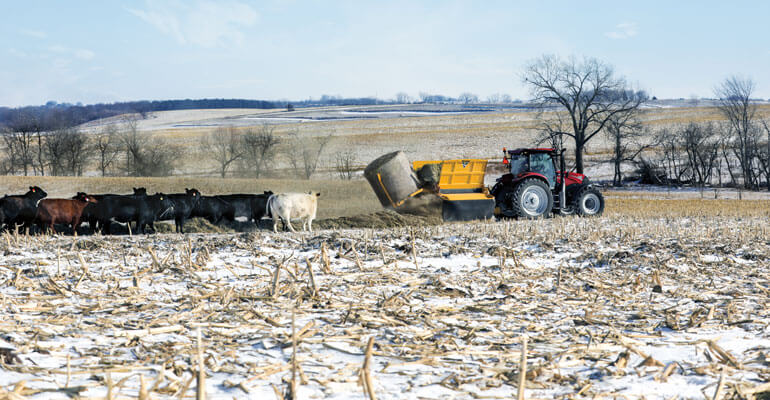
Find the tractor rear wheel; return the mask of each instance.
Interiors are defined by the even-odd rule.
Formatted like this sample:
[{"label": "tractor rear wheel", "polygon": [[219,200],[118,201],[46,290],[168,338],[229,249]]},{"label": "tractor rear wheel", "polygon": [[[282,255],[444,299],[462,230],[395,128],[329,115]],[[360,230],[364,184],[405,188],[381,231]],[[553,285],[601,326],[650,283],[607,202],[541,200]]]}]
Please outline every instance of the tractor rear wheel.
[{"label": "tractor rear wheel", "polygon": [[581,216],[600,216],[603,212],[605,205],[604,196],[596,188],[587,186],[576,193],[571,202],[571,209]]},{"label": "tractor rear wheel", "polygon": [[511,202],[511,208],[516,216],[523,218],[535,219],[536,218],[547,217],[551,213],[553,206],[553,195],[548,185],[540,179],[534,178],[530,178],[522,181],[516,186],[514,191],[509,198]]}]

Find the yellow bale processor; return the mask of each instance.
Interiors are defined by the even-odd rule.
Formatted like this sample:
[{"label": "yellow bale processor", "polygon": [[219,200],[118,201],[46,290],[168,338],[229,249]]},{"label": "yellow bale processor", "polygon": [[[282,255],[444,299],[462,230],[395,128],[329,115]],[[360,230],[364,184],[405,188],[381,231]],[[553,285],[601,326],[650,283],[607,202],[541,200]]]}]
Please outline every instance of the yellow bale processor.
[{"label": "yellow bale processor", "polygon": [[435,193],[442,199],[442,218],[447,221],[462,221],[480,219],[489,219],[493,217],[495,201],[484,184],[484,178],[488,160],[478,159],[456,159],[454,160],[430,161],[415,161],[412,168],[416,171],[421,171],[426,165],[438,165],[440,173]]},{"label": "yellow bale processor", "polygon": [[383,206],[398,211],[409,207],[409,200],[416,197],[433,194],[441,199],[443,219],[449,221],[460,221],[492,218],[496,202],[484,185],[484,179],[487,160],[475,159],[431,161],[417,161],[410,165],[403,152],[393,152],[385,155],[375,160],[367,166],[364,173]]}]

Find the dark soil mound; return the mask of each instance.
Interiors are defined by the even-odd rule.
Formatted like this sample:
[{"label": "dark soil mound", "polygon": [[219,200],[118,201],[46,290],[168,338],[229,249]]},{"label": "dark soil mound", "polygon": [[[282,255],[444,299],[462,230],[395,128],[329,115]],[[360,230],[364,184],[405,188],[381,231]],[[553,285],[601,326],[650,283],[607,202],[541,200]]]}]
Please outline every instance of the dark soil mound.
[{"label": "dark soil mound", "polygon": [[386,228],[397,227],[438,225],[443,223],[440,213],[427,216],[419,215],[400,214],[392,211],[382,211],[376,213],[347,217],[333,218],[314,221],[313,226],[314,229],[334,229],[357,228]]}]

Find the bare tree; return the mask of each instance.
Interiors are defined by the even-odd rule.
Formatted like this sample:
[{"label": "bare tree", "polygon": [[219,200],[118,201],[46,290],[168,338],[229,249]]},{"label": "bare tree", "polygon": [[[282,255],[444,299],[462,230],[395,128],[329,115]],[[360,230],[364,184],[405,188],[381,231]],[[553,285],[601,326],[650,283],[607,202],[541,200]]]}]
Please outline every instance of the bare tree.
[{"label": "bare tree", "polygon": [[146,144],[146,138],[139,135],[138,126],[138,118],[134,115],[128,115],[123,118],[122,123],[122,127],[119,134],[120,141],[125,155],[124,159],[125,163],[123,170],[126,175],[131,176],[136,176],[136,156]]},{"label": "bare tree", "polygon": [[335,155],[335,170],[340,178],[344,180],[351,180],[354,176],[356,160],[356,156],[355,152],[349,151],[343,151],[345,152],[340,152]]},{"label": "bare tree", "polygon": [[275,134],[275,125],[264,124],[258,129],[251,129],[247,130],[243,137],[243,158],[249,169],[254,172],[254,177],[258,179],[271,168],[272,162],[276,154],[276,150],[281,141]]},{"label": "bare tree", "polygon": [[658,164],[664,169],[664,174],[667,185],[673,182],[677,184],[681,183],[688,175],[689,170],[681,151],[681,144],[679,138],[671,128],[665,128],[658,132],[655,139],[658,144],[661,155],[661,159]]},{"label": "bare tree", "polygon": [[141,134],[138,129],[138,118],[132,116],[124,119],[123,124],[123,129],[119,134],[121,143],[125,154],[125,162],[124,173],[129,176],[165,176],[170,175],[173,168],[172,161],[175,156],[178,155],[178,150],[173,147],[160,138]]},{"label": "bare tree", "polygon": [[112,166],[121,150],[120,147],[120,140],[117,129],[114,125],[106,125],[96,137],[93,145],[99,170],[104,178],[107,174],[107,170]]},{"label": "bare tree", "polygon": [[37,129],[38,123],[33,115],[23,111],[17,111],[13,115],[6,131],[3,136],[3,142],[4,140],[14,171],[17,167],[26,176],[35,172],[35,150],[33,146],[34,133]]},{"label": "bare tree", "polygon": [[760,146],[758,157],[759,166],[761,171],[765,178],[768,192],[770,189],[770,126],[766,120],[761,120],[762,126],[766,135],[766,142],[764,146]]},{"label": "bare tree", "polygon": [[732,155],[737,159],[743,179],[744,188],[750,189],[758,186],[758,182],[753,165],[756,154],[760,131],[759,127],[754,120],[756,115],[757,107],[756,103],[751,99],[756,86],[752,79],[733,76],[726,79],[715,88],[715,94],[719,99],[719,110],[726,118],[730,127],[730,138],[728,142]]},{"label": "bare tree", "polygon": [[501,103],[501,101],[502,95],[499,93],[495,93],[488,96],[487,97],[486,102],[490,104],[497,104]]},{"label": "bare tree", "polygon": [[288,149],[286,155],[296,174],[305,179],[309,179],[315,172],[318,166],[322,152],[332,135],[309,138],[300,138],[296,131],[291,134],[291,144]]},{"label": "bare tree", "polygon": [[622,185],[622,165],[625,163],[634,163],[639,155],[644,151],[653,146],[653,142],[645,139],[650,137],[649,133],[644,129],[635,111],[630,111],[626,113],[618,113],[609,118],[605,131],[608,138],[612,143],[613,147],[612,155],[609,161],[613,164],[614,169],[613,182],[614,187]]},{"label": "bare tree", "polygon": [[464,104],[478,103],[478,96],[472,93],[466,92],[459,94],[458,101]]},{"label": "bare tree", "polygon": [[225,178],[228,170],[232,164],[241,158],[244,153],[243,143],[236,130],[232,125],[228,127],[220,127],[202,138],[201,143],[201,148],[202,152],[217,162],[219,166],[219,170],[221,178]]},{"label": "bare tree", "polygon": [[631,91],[622,77],[616,77],[612,67],[594,58],[587,58],[579,62],[573,58],[564,60],[557,57],[546,55],[532,62],[527,66],[523,75],[523,81],[530,87],[533,98],[540,106],[542,112],[561,108],[568,116],[568,124],[551,125],[548,120],[542,119],[546,130],[560,136],[567,136],[573,139],[575,144],[575,156],[577,172],[582,173],[584,169],[583,154],[586,144],[602,130],[613,116],[635,110],[647,98],[643,91]]},{"label": "bare tree", "polygon": [[686,163],[695,184],[702,188],[706,184],[710,182],[714,171],[719,160],[719,143],[717,131],[713,123],[701,124],[692,122],[678,129],[677,135],[686,154]]},{"label": "bare tree", "polygon": [[88,137],[80,132],[77,128],[72,127],[57,129],[47,134],[44,142],[43,159],[49,166],[51,175],[59,176],[63,175],[80,176],[83,174],[84,168],[92,153]]}]

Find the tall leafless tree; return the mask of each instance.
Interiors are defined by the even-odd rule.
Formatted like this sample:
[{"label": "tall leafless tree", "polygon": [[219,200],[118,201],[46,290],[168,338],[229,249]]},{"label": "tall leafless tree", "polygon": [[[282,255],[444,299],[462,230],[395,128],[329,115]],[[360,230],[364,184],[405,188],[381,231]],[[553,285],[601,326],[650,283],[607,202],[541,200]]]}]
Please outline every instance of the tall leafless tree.
[{"label": "tall leafless tree", "polygon": [[661,158],[658,163],[665,171],[664,176],[667,184],[674,183],[679,184],[687,178],[689,173],[689,169],[686,162],[686,157],[682,154],[681,147],[681,143],[678,136],[673,128],[668,127],[657,132],[655,139],[661,154]]},{"label": "tall leafless tree", "polygon": [[758,158],[759,167],[766,180],[767,190],[770,191],[770,125],[767,120],[761,120],[762,126],[766,135],[766,141],[764,145],[760,147]]},{"label": "tall leafless tree", "polygon": [[642,152],[653,146],[654,142],[647,139],[651,136],[644,128],[640,120],[636,111],[630,111],[626,113],[618,113],[609,118],[605,130],[607,138],[611,141],[613,150],[610,160],[614,168],[613,183],[614,186],[621,186],[623,177],[621,166],[625,163],[634,163]]},{"label": "tall leafless tree", "polygon": [[136,176],[136,155],[140,153],[140,149],[144,147],[147,138],[140,136],[138,128],[138,117],[135,115],[127,115],[122,120],[122,125],[119,133],[119,137],[124,154],[125,152],[124,159],[125,165],[123,168],[123,172],[128,176]]},{"label": "tall leafless tree", "polygon": [[737,159],[745,188],[749,189],[757,187],[758,183],[753,164],[755,159],[760,133],[760,129],[755,120],[757,109],[757,105],[752,98],[756,85],[752,79],[731,76],[720,83],[714,90],[715,94],[719,99],[719,110],[726,118],[730,127],[730,136],[728,142],[732,155]]},{"label": "tall leafless tree", "polygon": [[299,176],[305,179],[310,179],[317,169],[323,150],[330,140],[332,135],[306,138],[301,138],[297,132],[291,133],[291,143],[286,153],[287,157],[295,172]]},{"label": "tall leafless tree", "polygon": [[609,120],[614,116],[637,109],[646,98],[644,92],[630,90],[623,77],[616,77],[612,67],[594,58],[587,58],[579,61],[574,58],[562,59],[556,56],[546,55],[530,63],[525,69],[522,80],[530,88],[533,100],[539,104],[542,111],[553,111],[560,110],[567,114],[567,118],[559,119],[561,123],[554,125],[547,119],[542,119],[546,129],[556,135],[571,137],[575,144],[575,158],[577,172],[582,173],[584,169],[583,154],[586,144],[604,129]]},{"label": "tall leafless tree", "polygon": [[272,165],[272,162],[276,154],[277,146],[282,142],[275,133],[275,125],[264,124],[258,129],[250,129],[246,131],[242,138],[243,148],[243,158],[248,168],[254,173],[254,177],[258,179],[268,172]]},{"label": "tall leafless tree", "polygon": [[458,100],[461,103],[465,104],[478,103],[478,96],[472,93],[468,92],[464,92],[459,95]]},{"label": "tall leafless tree", "polygon": [[691,180],[701,188],[705,185],[711,182],[712,176],[719,161],[719,143],[717,129],[713,123],[702,124],[692,122],[679,128],[676,134],[680,143],[686,154],[686,164],[691,175]]},{"label": "tall leafless tree", "polygon": [[396,94],[396,102],[400,104],[407,104],[411,102],[411,97],[405,92],[400,92]]},{"label": "tall leafless tree", "polygon": [[82,133],[75,127],[57,129],[47,134],[44,143],[44,156],[42,159],[48,164],[51,175],[59,176],[63,175],[80,176],[84,173],[84,168],[92,154],[92,148],[90,145],[88,136]]},{"label": "tall leafless tree", "polygon": [[107,175],[107,172],[113,164],[121,151],[120,146],[120,139],[118,136],[118,131],[116,125],[107,125],[97,134],[93,145],[97,162],[97,166],[103,177]]},{"label": "tall leafless tree", "polygon": [[24,111],[17,111],[14,114],[3,137],[14,171],[17,167],[25,176],[36,172],[35,154],[35,150],[33,142],[35,133],[38,125],[35,116]]},{"label": "tall leafless tree", "polygon": [[216,129],[201,139],[201,148],[202,152],[218,163],[221,178],[225,178],[228,170],[235,161],[240,160],[244,153],[244,148],[243,143],[234,126],[222,127]]},{"label": "tall leafless tree", "polygon": [[344,151],[338,152],[335,156],[335,170],[340,178],[344,180],[352,180],[355,172],[356,156],[355,152],[351,151]]},{"label": "tall leafless tree", "polygon": [[123,128],[119,135],[122,147],[125,154],[125,162],[124,173],[129,176],[165,176],[170,175],[173,168],[172,161],[177,154],[178,156],[178,150],[160,138],[146,135],[139,132],[137,116],[131,116],[124,119],[123,124]]}]

